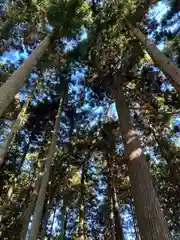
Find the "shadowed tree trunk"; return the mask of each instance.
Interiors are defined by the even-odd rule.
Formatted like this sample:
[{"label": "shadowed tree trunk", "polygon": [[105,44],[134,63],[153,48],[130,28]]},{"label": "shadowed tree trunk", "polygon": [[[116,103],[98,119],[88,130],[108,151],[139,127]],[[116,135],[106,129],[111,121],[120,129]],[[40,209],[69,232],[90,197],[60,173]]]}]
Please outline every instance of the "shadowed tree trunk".
[{"label": "shadowed tree trunk", "polygon": [[171,77],[171,82],[173,84],[177,91],[180,91],[180,69],[168,58],[160,51],[152,41],[148,40],[146,36],[137,28],[132,25],[131,23],[126,20],[126,22],[129,28],[134,34],[137,38],[142,44],[149,54],[155,63],[161,68],[162,68],[163,72],[167,74]]},{"label": "shadowed tree trunk", "polygon": [[53,32],[52,32],[44,38],[44,39],[23,64],[12,74],[9,78],[0,88],[0,118],[1,118],[4,112],[13,100],[15,96],[19,91],[20,89],[25,83],[31,71],[38,61],[42,56],[47,48],[50,44],[52,39]]},{"label": "shadowed tree trunk", "polygon": [[67,221],[67,210],[68,212],[67,208],[64,203],[64,199],[63,201],[63,205],[61,209],[61,235],[60,240],[62,240],[66,239],[66,235]]},{"label": "shadowed tree trunk", "polygon": [[53,156],[55,152],[56,148],[56,141],[60,125],[60,121],[62,106],[64,101],[67,94],[68,88],[68,83],[65,78],[65,80],[62,83],[62,95],[60,99],[58,110],[55,123],[54,129],[51,142],[48,153],[45,165],[44,173],[42,179],[42,181],[38,196],[36,203],[36,204],[33,217],[32,224],[28,240],[36,240],[38,235],[39,228],[42,215],[42,212],[45,198],[47,186],[48,185],[49,177],[51,169],[52,162]]},{"label": "shadowed tree trunk", "polygon": [[115,189],[113,177],[112,172],[112,163],[110,159],[109,154],[107,154],[108,173],[108,186],[112,201],[113,213],[114,217],[114,221],[115,225],[114,224],[115,232],[115,239],[118,240],[122,240],[124,239],[123,234],[119,212],[119,208],[117,200],[117,197]]},{"label": "shadowed tree trunk", "polygon": [[114,78],[114,90],[116,105],[117,110],[119,118],[121,132],[125,150],[125,156],[128,162],[128,166],[131,184],[132,190],[132,195],[134,199],[135,205],[136,214],[138,221],[141,237],[144,240],[166,240],[170,239],[168,227],[166,222],[157,196],[152,182],[145,155],[142,151],[140,141],[137,134],[134,130],[130,115],[128,108],[126,104],[125,97],[122,89],[120,76],[117,73]]}]

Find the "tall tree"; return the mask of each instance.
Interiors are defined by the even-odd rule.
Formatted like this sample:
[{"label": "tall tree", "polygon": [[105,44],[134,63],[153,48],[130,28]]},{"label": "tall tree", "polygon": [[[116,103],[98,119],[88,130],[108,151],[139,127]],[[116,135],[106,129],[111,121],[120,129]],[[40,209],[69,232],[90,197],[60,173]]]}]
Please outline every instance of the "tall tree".
[{"label": "tall tree", "polygon": [[55,154],[57,137],[59,130],[61,113],[63,104],[67,95],[68,87],[68,81],[64,80],[63,80],[61,85],[62,89],[62,95],[59,102],[59,105],[56,118],[54,129],[52,137],[51,145],[50,145],[46,161],[44,170],[44,174],[42,180],[38,196],[34,212],[33,217],[31,229],[29,236],[29,239],[31,240],[35,240],[37,237],[40,224],[45,197],[47,187],[49,179],[50,172],[53,159],[53,155]]},{"label": "tall tree", "polygon": [[32,100],[34,92],[36,88],[34,88],[34,90],[30,93],[25,102],[20,113],[19,114],[16,120],[13,124],[11,130],[11,131],[8,135],[4,141],[3,146],[1,146],[0,153],[0,167],[3,164],[5,159],[4,159],[7,153],[12,141],[16,134],[20,129],[22,126],[23,122],[25,122],[26,115],[27,109],[31,100]]},{"label": "tall tree", "polygon": [[166,222],[157,196],[153,185],[148,167],[145,156],[142,150],[140,142],[136,132],[134,131],[130,116],[122,88],[121,77],[117,74],[115,77],[114,92],[115,96],[116,106],[119,118],[121,132],[125,150],[125,158],[127,159],[132,189],[132,194],[135,202],[135,206],[140,232],[142,238],[151,240],[154,239],[162,239],[166,240],[170,238],[168,227]]},{"label": "tall tree", "polygon": [[130,22],[126,20],[127,25],[129,28],[137,38],[142,44],[145,48],[156,64],[162,68],[163,72],[167,74],[171,77],[171,81],[172,85],[176,88],[177,91],[180,91],[180,69],[169,59],[160,51],[152,41],[148,40],[146,36],[136,27],[133,26]]},{"label": "tall tree", "polygon": [[114,181],[112,173],[112,163],[110,159],[110,157],[107,153],[107,157],[108,173],[108,181],[109,189],[112,201],[113,211],[115,226],[114,224],[115,230],[115,239],[118,240],[122,240],[124,239],[123,234],[123,232],[120,217],[119,208],[117,200],[116,190],[114,185]]}]

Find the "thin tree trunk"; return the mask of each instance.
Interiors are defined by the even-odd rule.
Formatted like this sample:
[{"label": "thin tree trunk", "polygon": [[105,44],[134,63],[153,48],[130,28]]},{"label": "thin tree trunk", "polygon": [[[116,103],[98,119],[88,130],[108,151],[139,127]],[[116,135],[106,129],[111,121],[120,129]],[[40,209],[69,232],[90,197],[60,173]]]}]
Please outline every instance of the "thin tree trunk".
[{"label": "thin tree trunk", "polygon": [[34,89],[31,93],[27,98],[26,101],[23,106],[21,111],[18,116],[15,122],[12,126],[11,131],[7,136],[2,147],[0,149],[0,167],[1,167],[5,160],[5,157],[12,142],[16,134],[21,128],[23,124],[24,118],[25,120],[25,115],[27,111],[27,109],[31,100],[32,100],[34,94],[35,88]]},{"label": "thin tree trunk", "polygon": [[111,229],[112,236],[111,236],[113,240],[116,240],[116,235],[115,222],[115,218],[113,210],[113,202],[110,189],[110,185],[108,191],[110,196],[109,197],[110,202],[109,200],[110,204],[110,216],[112,231]]},{"label": "thin tree trunk", "polygon": [[20,236],[20,240],[24,240],[27,234],[29,222],[35,206],[38,193],[41,185],[42,177],[42,172],[44,167],[44,163],[42,163],[41,168],[38,175],[37,180],[36,179],[34,190],[32,194],[31,199],[28,205],[27,209],[21,219],[22,219],[22,230]]},{"label": "thin tree trunk", "polygon": [[53,33],[54,32],[52,32],[44,38],[44,39],[39,45],[31,54],[25,62],[12,74],[9,78],[0,88],[0,118],[1,118],[4,112],[13,100],[15,96],[19,91],[20,89],[25,83],[31,71],[38,61],[42,56],[49,45],[50,45]]},{"label": "thin tree trunk", "polygon": [[81,171],[82,171],[81,174],[81,184],[80,195],[80,199],[79,216],[79,237],[81,240],[85,240],[85,211],[84,207],[85,209],[84,203],[85,187],[85,161],[83,161]]},{"label": "thin tree trunk", "polygon": [[[172,152],[172,150],[170,144],[167,139],[166,139],[159,133],[157,131],[151,124],[148,124],[146,119],[143,119],[143,115],[139,114],[141,115],[135,113],[136,118],[136,122],[137,120],[139,122],[140,126],[144,126],[144,128],[148,130],[149,134],[152,134],[155,140],[159,146],[160,153],[162,157],[166,160],[169,169],[169,173],[170,181],[174,186],[175,188],[180,187],[180,180],[179,171],[178,166],[177,168],[175,163],[174,165],[173,157],[175,157],[175,152]],[[177,159],[180,158],[180,155],[177,151]]]},{"label": "thin tree trunk", "polygon": [[40,235],[40,239],[43,240],[45,239],[47,232],[47,226],[49,218],[50,212],[50,208],[51,210],[52,204],[51,199],[47,200],[49,199],[45,200],[45,202],[42,216],[41,225]]},{"label": "thin tree trunk", "polygon": [[136,237],[136,240],[141,240],[139,233],[139,230],[137,225],[137,221],[134,211],[132,198],[131,200],[131,197],[129,202],[130,208],[130,213],[132,217],[132,220],[134,229],[134,233]]},{"label": "thin tree trunk", "polygon": [[51,240],[51,237],[53,233],[53,228],[55,220],[56,212],[56,207],[55,205],[53,212],[53,218],[51,223],[51,227],[49,237],[48,235],[48,240]]},{"label": "thin tree trunk", "polygon": [[41,185],[37,200],[35,208],[33,217],[32,224],[29,236],[29,240],[36,240],[38,234],[42,212],[45,198],[47,186],[48,185],[49,177],[51,169],[52,161],[53,157],[56,147],[56,142],[60,124],[61,111],[64,100],[67,93],[67,86],[63,86],[62,95],[62,97],[61,97],[58,110],[55,123],[54,130],[52,137],[51,143],[47,157],[43,176]]},{"label": "thin tree trunk", "polygon": [[67,221],[67,208],[64,203],[64,202],[63,200],[63,205],[61,209],[61,235],[60,240],[64,240],[66,236]]},{"label": "thin tree trunk", "polygon": [[163,72],[167,74],[171,77],[171,83],[173,84],[177,91],[180,91],[180,69],[168,58],[160,51],[152,41],[148,40],[146,36],[137,28],[133,26],[130,22],[126,20],[126,22],[129,28],[134,34],[137,38],[142,44],[149,54],[155,63],[161,68],[162,68]]},{"label": "thin tree trunk", "polygon": [[125,150],[125,155],[128,162],[128,168],[130,176],[132,190],[132,194],[135,202],[135,208],[139,226],[141,237],[144,240],[166,240],[170,239],[168,227],[166,222],[157,196],[152,182],[145,155],[142,151],[140,141],[136,133],[133,128],[133,125],[131,121],[130,114],[128,108],[126,104],[125,98],[120,81],[122,81],[118,75],[116,75],[114,80],[115,80],[114,90],[116,105],[120,123],[120,127]]},{"label": "thin tree trunk", "polygon": [[114,239],[118,240],[122,240],[124,239],[123,234],[123,229],[122,229],[120,217],[119,212],[119,207],[118,205],[116,192],[115,190],[113,177],[112,172],[112,163],[108,154],[107,155],[108,172],[108,183],[109,189],[111,196],[113,207],[113,211],[115,226],[114,224],[115,230],[115,234],[116,238]]}]

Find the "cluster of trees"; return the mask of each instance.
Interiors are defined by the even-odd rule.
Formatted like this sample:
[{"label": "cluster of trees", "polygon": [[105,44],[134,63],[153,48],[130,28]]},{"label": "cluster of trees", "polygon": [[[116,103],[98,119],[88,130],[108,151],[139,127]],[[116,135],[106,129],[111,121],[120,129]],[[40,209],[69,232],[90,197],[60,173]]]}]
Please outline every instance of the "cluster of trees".
[{"label": "cluster of trees", "polygon": [[[168,10],[161,20],[152,19],[149,10],[155,9],[159,2],[150,0],[112,1],[55,0],[39,1],[14,0],[3,3],[0,16],[0,132],[0,235],[2,239],[16,240],[59,239],[110,239],[123,240],[127,239],[164,240],[180,238],[180,153],[178,145],[180,129],[178,122],[180,94],[180,28],[177,23],[180,7],[177,1],[172,0],[165,3]],[[115,102],[118,119],[107,117],[107,113]],[[163,53],[156,45],[160,43],[164,45]],[[14,54],[16,58],[11,61],[5,58]]]}]

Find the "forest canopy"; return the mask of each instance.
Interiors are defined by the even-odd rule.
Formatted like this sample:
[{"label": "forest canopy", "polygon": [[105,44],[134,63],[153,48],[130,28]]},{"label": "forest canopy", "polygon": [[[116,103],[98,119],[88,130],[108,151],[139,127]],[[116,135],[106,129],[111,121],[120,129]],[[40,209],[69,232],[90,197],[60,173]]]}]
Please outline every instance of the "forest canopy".
[{"label": "forest canopy", "polygon": [[0,5],[0,209],[0,240],[63,240],[67,239],[78,240],[180,240],[180,60],[180,4],[178,0],[85,0],[48,0],[43,1],[19,0],[9,1],[1,0]]}]

